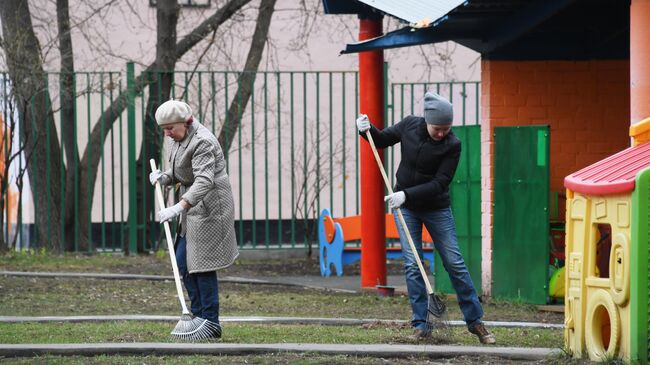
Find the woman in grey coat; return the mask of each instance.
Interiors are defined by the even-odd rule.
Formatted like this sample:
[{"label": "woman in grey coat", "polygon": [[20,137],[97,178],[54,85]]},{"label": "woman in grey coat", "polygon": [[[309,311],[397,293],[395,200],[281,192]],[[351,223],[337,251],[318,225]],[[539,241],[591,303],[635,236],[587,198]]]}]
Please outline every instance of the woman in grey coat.
[{"label": "woman in grey coat", "polygon": [[213,337],[221,338],[221,327],[219,323],[219,307],[218,284],[216,270],[230,266],[238,255],[234,224],[234,201],[222,149],[216,138],[211,132],[192,117],[192,111],[189,105],[181,101],[169,100],[161,105],[156,111],[155,116],[157,123],[163,130],[166,137],[170,137],[169,146],[169,169],[163,172],[159,170],[150,173],[150,181],[152,185],[158,182],[162,185],[175,185],[179,190],[180,199],[178,203],[158,212],[158,217],[161,223],[179,217],[180,225],[175,245],[178,267],[189,296],[193,315],[206,319],[214,323]]}]

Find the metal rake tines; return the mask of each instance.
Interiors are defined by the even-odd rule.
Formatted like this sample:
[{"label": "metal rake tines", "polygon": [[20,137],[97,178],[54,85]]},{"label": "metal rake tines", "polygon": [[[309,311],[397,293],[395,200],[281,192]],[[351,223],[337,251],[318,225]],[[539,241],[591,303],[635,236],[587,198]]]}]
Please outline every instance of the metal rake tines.
[{"label": "metal rake tines", "polygon": [[442,333],[444,337],[448,337],[450,333],[444,333],[450,329],[446,309],[446,305],[444,301],[434,293],[431,293],[429,296],[426,319],[426,327],[427,331],[431,332],[435,331],[436,333],[441,334]]},{"label": "metal rake tines", "polygon": [[427,313],[437,318],[441,318],[444,314],[446,310],[446,304],[434,293],[430,293],[429,297],[427,309]]},{"label": "metal rake tines", "polygon": [[199,340],[211,338],[221,338],[221,328],[220,324],[198,317],[193,318],[188,315],[183,315],[181,319],[171,333],[171,336],[178,339],[185,340]]}]

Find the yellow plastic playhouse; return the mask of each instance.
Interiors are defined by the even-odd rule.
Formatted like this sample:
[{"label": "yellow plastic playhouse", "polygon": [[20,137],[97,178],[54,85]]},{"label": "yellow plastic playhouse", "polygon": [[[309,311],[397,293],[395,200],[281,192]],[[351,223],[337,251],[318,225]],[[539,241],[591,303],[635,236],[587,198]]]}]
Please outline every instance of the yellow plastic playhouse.
[{"label": "yellow plastic playhouse", "polygon": [[565,344],[575,357],[589,356],[592,361],[619,358],[643,364],[649,363],[648,343],[650,339],[648,312],[650,308],[649,281],[650,181],[650,118],[630,127],[630,135],[633,139],[633,146],[565,177],[565,186],[567,190],[566,219]]}]

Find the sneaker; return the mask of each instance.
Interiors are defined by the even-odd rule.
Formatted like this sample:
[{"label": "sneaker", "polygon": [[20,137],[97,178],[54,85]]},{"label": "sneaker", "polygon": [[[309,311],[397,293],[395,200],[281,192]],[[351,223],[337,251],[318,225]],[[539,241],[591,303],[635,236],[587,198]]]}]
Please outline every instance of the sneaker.
[{"label": "sneaker", "polygon": [[486,329],[483,323],[480,322],[475,324],[468,327],[469,332],[478,336],[479,339],[482,344],[496,344],[496,339],[494,335]]},{"label": "sneaker", "polygon": [[431,337],[431,333],[432,332],[419,329],[415,329],[413,333],[409,336],[408,337],[409,340],[414,341],[418,341],[426,339]]}]

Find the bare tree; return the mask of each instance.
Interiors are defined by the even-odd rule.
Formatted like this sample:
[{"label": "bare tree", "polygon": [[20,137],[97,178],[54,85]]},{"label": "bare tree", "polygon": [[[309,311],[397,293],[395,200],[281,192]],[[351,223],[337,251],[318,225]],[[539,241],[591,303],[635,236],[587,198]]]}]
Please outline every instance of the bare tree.
[{"label": "bare tree", "polygon": [[[320,133],[317,122],[316,127],[307,129],[306,133],[308,142],[303,145],[304,150],[297,150],[295,155],[302,155],[304,159],[297,159],[293,166],[289,165],[290,175],[295,182],[297,188],[295,202],[292,214],[297,218],[302,219],[304,238],[307,245],[307,257],[312,256],[312,243],[317,241],[318,217],[320,213],[318,209],[322,191],[329,187],[336,179],[346,174],[342,168],[344,155],[351,153],[343,149],[342,143],[338,142],[330,150],[324,148],[320,150],[317,146],[324,145],[329,137],[326,133]],[[333,163],[331,167],[321,163],[331,159]],[[302,171],[302,174],[296,174],[295,171]]]},{"label": "bare tree", "polygon": [[254,90],[254,82],[267,38],[273,12],[276,0],[262,0],[254,34],[249,50],[247,59],[243,70],[238,79],[238,88],[228,110],[225,123],[220,132],[218,139],[224,151],[229,151],[233,139],[240,124],[243,113],[246,108],[249,99]]},{"label": "bare tree", "polygon": [[[27,0],[9,0],[0,2],[0,18],[3,34],[2,45],[6,58],[10,77],[13,81],[20,110],[26,111],[19,116],[25,126],[23,133],[34,137],[35,145],[26,145],[26,153],[34,156],[29,168],[30,177],[45,171],[45,156],[60,156],[62,147],[65,152],[67,167],[62,159],[51,158],[51,191],[46,191],[46,184],[34,184],[32,188],[35,199],[47,199],[35,213],[38,232],[43,237],[47,223],[58,228],[63,223],[67,237],[61,237],[60,230],[54,229],[48,237],[53,243],[66,242],[66,249],[72,249],[71,226],[77,219],[80,249],[88,247],[89,220],[80,218],[90,216],[91,203],[87,199],[92,199],[102,147],[113,126],[128,104],[127,91],[122,91],[104,110],[90,132],[88,146],[80,158],[69,129],[63,125],[63,146],[59,144],[56,134],[46,131],[56,131],[52,116],[53,112],[40,45],[35,33]],[[134,92],[139,93],[153,84],[157,92],[151,92],[147,105],[148,115],[164,99],[168,98],[170,79],[164,73],[173,70],[174,63],[231,18],[252,0],[229,0],[176,43],[174,18],[179,13],[173,0],[159,1],[157,11],[159,21],[156,60],[137,76],[134,83]],[[275,0],[262,0],[256,28],[243,75],[257,70],[266,40]],[[65,76],[71,75],[74,70],[74,60],[70,35],[69,7],[66,0],[57,0],[57,19],[59,34],[59,50],[61,54],[61,73]],[[251,83],[242,78],[238,94],[229,110],[243,110],[251,92],[245,89]],[[77,183],[79,200],[76,209],[70,201],[68,193],[71,185],[71,161],[78,161]],[[61,86],[68,90],[62,93],[62,98],[69,98],[75,95],[73,82],[63,76]],[[147,150],[147,155],[140,155],[140,162],[145,161],[149,155],[159,153],[160,147],[151,145]],[[241,123],[241,117],[228,119],[223,129],[233,130],[231,123]],[[155,128],[151,128],[151,118],[147,118],[150,126],[146,129],[152,133],[148,140],[157,140]],[[66,193],[60,194],[59,181],[65,181]],[[59,209],[46,210],[51,207],[65,206],[65,213],[62,217]],[[222,139],[225,150],[231,141]],[[62,109],[63,115],[69,115],[69,109]],[[79,216],[72,216],[76,210]]]},{"label": "bare tree", "polygon": [[[26,144],[26,153],[32,157],[32,161],[29,165],[29,176],[37,176],[47,169],[51,169],[54,182],[60,182],[61,160],[53,158],[50,166],[46,166],[47,156],[60,156],[60,146],[54,132],[48,135],[47,131],[56,131],[52,116],[51,101],[47,86],[47,77],[44,71],[39,42],[33,28],[28,5],[26,0],[8,0],[0,2],[0,19],[2,23],[3,39],[3,48],[5,52],[7,65],[12,84],[13,92],[17,105],[22,126],[20,138],[24,140],[28,135],[34,143]],[[49,221],[59,223],[62,218],[58,209],[53,209],[49,212],[46,207],[60,206],[63,202],[60,194],[47,195],[46,184],[34,184],[32,192],[35,199],[40,199],[44,204],[39,205],[40,211],[36,213],[36,223],[41,230],[41,235],[46,234],[45,229]],[[58,230],[54,230],[49,237],[55,242],[60,242],[62,238],[59,234]]]},{"label": "bare tree", "polygon": [[455,81],[458,79],[455,68],[453,56],[456,51],[457,43],[447,42],[440,44],[434,44],[417,47],[418,51],[420,54],[422,62],[425,66],[424,69],[428,71],[424,78],[426,80],[431,80],[434,73],[438,72],[442,77],[444,81]]},{"label": "bare tree", "polygon": [[[161,137],[155,118],[155,111],[161,103],[169,98],[173,80],[173,72],[178,57],[175,52],[176,38],[176,28],[180,7],[177,0],[157,0],[157,33],[155,71],[144,77],[150,77],[149,92],[143,129],[143,138],[141,152],[136,164],[136,172],[148,171],[149,160],[158,157],[162,147],[159,142]],[[134,209],[130,210],[130,214],[135,214],[138,226],[145,227],[145,236],[150,237],[150,226],[146,220],[147,215],[152,211],[155,204],[153,190],[147,185],[148,179],[144,176],[136,176],[136,186],[131,188],[136,190],[137,201],[141,203]],[[139,240],[137,247],[138,252],[143,252],[145,241]]]},{"label": "bare tree", "polygon": [[[74,203],[73,194],[75,173],[71,170],[77,165],[73,162],[79,161],[79,154],[76,142],[76,135],[74,99],[76,98],[76,90],[73,46],[71,36],[71,29],[68,0],[56,0],[56,9],[58,32],[58,39],[60,58],[60,78],[61,88],[60,92],[61,102],[61,129],[62,145],[68,165],[67,172],[65,176],[65,185],[64,194],[61,198],[64,208],[64,217],[65,231],[73,232],[74,217],[72,216],[74,211]],[[66,250],[73,250],[74,241],[69,233],[65,239]]]},{"label": "bare tree", "polygon": [[[21,118],[27,127],[20,132],[29,133],[31,141],[37,141],[31,154],[34,163],[29,166],[29,176],[42,174],[46,169],[44,156],[52,157],[49,167],[51,184],[49,189],[43,184],[32,184],[33,196],[41,202],[35,214],[40,237],[46,236],[42,230],[46,222],[57,228],[47,236],[54,242],[64,242],[67,250],[89,248],[92,201],[104,145],[127,106],[128,94],[123,90],[118,91],[93,124],[89,123],[88,147],[78,146],[75,133],[75,99],[79,94],[75,87],[75,67],[82,67],[83,57],[76,55],[87,50],[74,43],[80,38],[92,44],[89,48],[94,52],[104,52],[114,59],[129,59],[128,53],[109,43],[110,35],[95,28],[107,11],[118,9],[135,17],[146,30],[154,31],[153,25],[132,2],[121,0],[78,1],[84,12],[70,12],[69,0],[39,0],[56,6],[56,38],[48,34],[40,46],[35,33],[41,34],[48,25],[33,24],[37,12],[41,23],[54,23],[50,8],[46,11],[35,7],[30,14],[28,0],[7,0],[0,3],[0,19],[3,33],[0,43],[6,57],[11,79],[21,86],[16,91],[21,95],[30,95]],[[153,114],[158,105],[169,98],[173,83],[173,71],[181,65],[196,69],[201,65],[211,65],[220,57],[238,69],[243,62],[244,68],[237,78],[235,91],[226,111],[220,118],[223,122],[217,136],[226,154],[233,148],[233,140],[242,126],[243,116],[255,91],[255,77],[260,65],[278,63],[279,57],[269,34],[272,16],[282,9],[287,15],[300,10],[303,17],[287,23],[294,37],[288,48],[297,50],[305,47],[315,24],[316,16],[322,14],[320,0],[301,0],[276,10],[276,0],[218,0],[215,8],[200,11],[201,21],[195,28],[184,23],[175,0],[158,0],[156,7],[156,52],[153,62],[136,60],[143,71],[136,75],[132,92],[146,96],[143,130],[143,142],[137,162],[136,173],[147,172],[147,159],[160,156],[160,136]],[[138,203],[129,212],[136,215],[139,227],[148,227],[146,217],[152,212],[153,198],[146,174],[136,176],[136,184]],[[43,59],[53,59],[59,51],[60,92],[49,94]],[[51,98],[58,97],[61,110],[53,110]],[[248,43],[248,53],[228,54],[234,50],[240,50]],[[61,124],[54,125],[53,113],[60,117]],[[153,54],[147,42],[139,46]],[[73,236],[79,238],[78,246],[74,245]],[[60,130],[61,142],[54,131]],[[356,24],[356,20],[350,17],[351,23]],[[58,207],[48,212],[48,207]],[[138,245],[139,252],[145,247]],[[79,199],[72,198],[75,192]],[[254,33],[247,32],[254,27]]]}]

